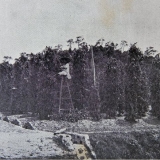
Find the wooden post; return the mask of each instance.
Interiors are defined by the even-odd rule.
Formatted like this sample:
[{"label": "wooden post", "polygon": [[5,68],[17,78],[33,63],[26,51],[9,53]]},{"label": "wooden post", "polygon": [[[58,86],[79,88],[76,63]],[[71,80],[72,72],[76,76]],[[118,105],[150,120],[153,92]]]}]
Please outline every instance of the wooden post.
[{"label": "wooden post", "polygon": [[74,109],[72,98],[69,86],[68,81],[67,82],[67,86],[69,94],[69,96],[71,103],[72,108],[70,108],[70,113],[71,111],[72,110]]},{"label": "wooden post", "polygon": [[61,110],[61,103],[62,97],[62,93],[63,81],[63,76],[62,76],[60,89],[60,93],[59,104],[59,114]]},{"label": "wooden post", "polygon": [[93,74],[94,86],[95,90],[97,94],[98,100],[98,108],[97,112],[100,112],[101,101],[100,98],[99,89],[99,85],[97,85],[96,78],[96,73],[95,66],[94,57],[93,50],[93,46],[91,46],[91,49],[92,61]]},{"label": "wooden post", "polygon": [[92,61],[93,75],[94,85],[96,88],[96,79],[95,66],[94,58],[93,51],[93,47],[91,45],[91,49]]}]

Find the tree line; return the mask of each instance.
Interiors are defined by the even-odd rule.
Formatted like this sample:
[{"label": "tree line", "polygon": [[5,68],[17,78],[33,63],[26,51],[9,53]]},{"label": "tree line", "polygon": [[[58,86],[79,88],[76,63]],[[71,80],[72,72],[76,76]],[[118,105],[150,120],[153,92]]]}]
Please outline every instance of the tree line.
[{"label": "tree line", "polygon": [[[152,56],[157,51],[152,47],[148,47],[144,53],[135,44],[131,44],[127,50],[123,49],[128,45],[126,41],[122,41],[119,49],[117,44],[110,42],[104,43],[104,38],[97,41],[96,45],[91,46],[86,43],[82,37],[77,37],[75,42],[79,45],[77,49],[72,49],[73,39],[67,41],[69,48],[68,50],[63,50],[61,45],[56,46],[55,48],[47,47],[41,52],[36,54],[30,53],[31,54],[21,53],[19,58],[15,59],[14,65],[9,63],[10,57],[4,57],[4,61],[0,65],[0,111],[8,111],[12,114],[26,113],[31,112],[36,115],[38,115],[40,119],[49,119],[49,115],[56,119],[62,119],[74,121],[80,119],[91,118],[98,121],[101,118],[114,118],[118,116],[125,116],[125,119],[133,122],[147,114],[150,104],[152,107],[151,113],[160,119],[160,83],[159,79],[160,75],[160,59],[159,54]],[[68,80],[70,87],[74,109],[70,112],[63,113],[58,113],[59,100],[61,77],[57,74],[62,70],[60,69],[61,63],[60,59],[66,57],[70,59],[70,70],[72,79]],[[65,103],[65,108],[71,108],[70,103]],[[64,90],[64,96],[67,96]]]}]

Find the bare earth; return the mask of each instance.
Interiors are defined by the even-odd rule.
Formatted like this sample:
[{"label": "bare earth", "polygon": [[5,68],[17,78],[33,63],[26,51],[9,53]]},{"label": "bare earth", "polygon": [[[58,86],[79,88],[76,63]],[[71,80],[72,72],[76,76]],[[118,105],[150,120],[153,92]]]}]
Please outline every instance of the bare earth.
[{"label": "bare earth", "polygon": [[[123,117],[115,119],[102,120],[98,122],[88,121],[90,120],[84,120],[73,123],[61,121],[58,122],[54,121],[46,121],[48,120],[41,121],[31,117],[20,117],[20,115],[8,116],[12,120],[16,118],[21,121],[22,125],[27,121],[31,122],[36,129],[37,130],[33,130],[23,129],[22,127],[14,125],[10,123],[0,120],[0,158],[56,158],[54,159],[63,158],[68,158],[72,157],[72,153],[64,149],[62,145],[58,144],[53,137],[53,133],[58,130],[63,128],[67,128],[67,131],[73,132],[84,133],[89,134],[90,138],[93,148],[97,155],[97,158],[156,158],[160,158],[160,153],[158,148],[160,147],[160,122],[156,118],[151,116],[147,116],[142,119],[138,121],[138,123],[131,124],[125,121]],[[132,157],[128,157],[132,154],[131,151],[139,147],[138,151],[133,153]],[[145,156],[141,155],[148,152]],[[154,147],[153,151],[150,149]],[[145,148],[146,145],[149,148]],[[141,138],[136,139],[140,136]],[[131,148],[129,151],[129,146]]]}]

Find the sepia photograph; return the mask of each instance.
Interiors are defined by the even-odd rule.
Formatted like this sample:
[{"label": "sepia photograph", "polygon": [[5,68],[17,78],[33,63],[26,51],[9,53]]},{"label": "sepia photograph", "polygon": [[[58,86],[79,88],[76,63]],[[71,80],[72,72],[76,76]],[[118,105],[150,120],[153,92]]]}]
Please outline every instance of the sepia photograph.
[{"label": "sepia photograph", "polygon": [[160,0],[1,0],[0,3],[0,159],[14,160],[21,159],[75,159],[79,160],[108,159],[160,159],[160,17]]}]

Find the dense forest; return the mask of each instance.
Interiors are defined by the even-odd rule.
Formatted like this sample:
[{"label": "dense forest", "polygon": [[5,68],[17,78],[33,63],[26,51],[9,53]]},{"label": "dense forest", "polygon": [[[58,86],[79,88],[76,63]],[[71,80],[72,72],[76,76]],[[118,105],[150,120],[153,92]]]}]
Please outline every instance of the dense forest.
[{"label": "dense forest", "polygon": [[[47,47],[41,52],[36,54],[30,53],[31,54],[21,53],[19,58],[15,59],[14,64],[10,64],[9,61],[10,57],[4,57],[4,61],[0,65],[0,111],[9,112],[12,114],[24,114],[30,112],[42,119],[53,119],[57,120],[61,119],[65,120],[74,121],[90,118],[93,120],[98,120],[102,118],[115,118],[118,116],[125,116],[125,120],[134,122],[144,116],[145,116],[149,109],[149,106],[152,106],[151,113],[158,118],[160,118],[160,58],[156,51],[153,47],[148,47],[144,53],[135,44],[131,44],[126,52],[125,47],[128,45],[126,41],[122,41],[119,45],[112,42],[104,43],[104,38],[97,41],[96,45],[92,46],[88,45],[81,37],[77,37],[76,43],[78,44],[78,48],[72,50],[73,39],[67,40],[69,48],[68,50],[63,50],[60,44],[53,49],[52,47]],[[63,103],[64,107],[68,109],[68,112],[58,112],[61,77],[58,73],[61,71],[61,58],[70,58],[70,67],[71,79],[67,79],[70,88],[74,109],[69,110],[71,107],[71,103]],[[64,89],[63,94],[67,96]]]}]

